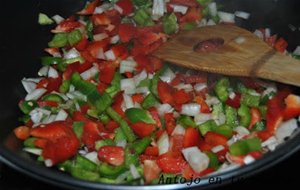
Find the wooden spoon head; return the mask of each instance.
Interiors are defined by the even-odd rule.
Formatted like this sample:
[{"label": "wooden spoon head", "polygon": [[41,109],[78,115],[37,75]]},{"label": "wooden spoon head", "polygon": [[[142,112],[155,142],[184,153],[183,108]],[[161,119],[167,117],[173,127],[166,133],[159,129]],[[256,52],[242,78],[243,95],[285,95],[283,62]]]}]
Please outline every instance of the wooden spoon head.
[{"label": "wooden spoon head", "polygon": [[[274,53],[274,50],[265,43],[250,32],[246,30],[233,25],[220,24],[220,25],[201,27],[193,30],[180,32],[173,38],[164,44],[154,53],[154,55],[164,60],[184,67],[215,73],[237,76],[252,76],[253,72],[263,59],[266,59]],[[224,44],[211,52],[195,52],[195,46],[200,42],[202,42],[216,38],[224,40]],[[242,43],[237,43],[238,39],[245,41]]]}]

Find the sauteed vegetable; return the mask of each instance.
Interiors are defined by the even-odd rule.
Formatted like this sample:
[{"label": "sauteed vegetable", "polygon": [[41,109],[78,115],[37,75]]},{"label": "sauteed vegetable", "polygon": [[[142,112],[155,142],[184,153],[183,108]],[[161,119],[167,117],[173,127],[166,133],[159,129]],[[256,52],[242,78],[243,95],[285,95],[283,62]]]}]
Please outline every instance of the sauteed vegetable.
[{"label": "sauteed vegetable", "polygon": [[[267,152],[272,151],[298,128],[300,109],[300,96],[293,94],[290,88],[269,82],[246,78],[232,78],[188,70],[179,70],[150,54],[180,30],[187,30],[207,25],[222,23],[233,24],[235,15],[244,19],[250,16],[242,11],[235,14],[218,11],[216,3],[209,0],[171,0],[167,3],[163,0],[134,0],[104,1],[96,0],[87,3],[86,7],[75,15],[65,19],[57,14],[51,18],[44,14],[39,15],[39,24],[51,24],[54,20],[57,24],[52,31],[53,37],[45,50],[48,54],[40,59],[43,66],[38,72],[39,78],[23,78],[22,83],[27,93],[26,97],[18,103],[23,115],[20,119],[24,124],[14,130],[16,136],[24,142],[25,151],[38,155],[37,160],[45,163],[46,167],[55,167],[80,179],[104,183],[153,184],[158,183],[162,175],[183,177],[189,179],[232,169],[242,165],[249,164],[263,156]],[[271,36],[269,30],[260,29],[254,32],[261,38],[280,52],[284,52],[288,45],[284,39]]]}]

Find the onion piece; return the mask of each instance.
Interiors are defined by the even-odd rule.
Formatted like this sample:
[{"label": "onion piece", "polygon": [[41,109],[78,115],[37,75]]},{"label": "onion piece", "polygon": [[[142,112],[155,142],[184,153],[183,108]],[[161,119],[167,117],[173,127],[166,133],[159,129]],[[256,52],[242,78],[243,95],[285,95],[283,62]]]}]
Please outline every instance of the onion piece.
[{"label": "onion piece", "polygon": [[204,89],[207,88],[207,83],[198,83],[194,85],[194,87],[195,91],[199,92]]},{"label": "onion piece", "polygon": [[36,148],[31,148],[25,147],[27,148],[23,148],[23,151],[36,155],[38,155],[38,156],[42,154],[42,149]]},{"label": "onion piece", "polygon": [[222,145],[219,145],[214,147],[210,150],[214,153],[216,153],[221,151],[225,149],[226,148]]},{"label": "onion piece", "polygon": [[207,121],[212,119],[212,114],[208,113],[201,113],[196,115],[195,114],[194,120],[197,126],[198,125],[205,123]]},{"label": "onion piece", "polygon": [[50,66],[44,66],[41,68],[40,69],[38,72],[38,75],[41,76],[47,76],[48,74],[48,73]]},{"label": "onion piece", "polygon": [[220,11],[219,10],[218,15],[220,18],[220,22],[231,23],[235,23],[235,15],[231,13]]},{"label": "onion piece", "polygon": [[173,136],[176,135],[184,135],[185,133],[185,128],[179,124],[177,124],[173,131],[171,135]]},{"label": "onion piece", "polygon": [[51,17],[56,23],[57,24],[58,24],[65,20],[64,18],[59,15],[55,14],[57,15],[55,15]]},{"label": "onion piece", "polygon": [[133,100],[132,100],[131,96],[128,95],[124,93],[123,96],[125,108],[125,110],[131,108],[135,107],[134,106]]},{"label": "onion piece", "polygon": [[101,33],[93,35],[93,39],[96,41],[100,41],[108,37],[110,37],[105,33]]},{"label": "onion piece", "polygon": [[24,88],[27,93],[31,93],[34,89],[36,89],[37,84],[35,82],[29,81],[25,78],[24,77],[21,81],[22,84]]},{"label": "onion piece", "polygon": [[250,131],[246,128],[242,126],[239,126],[235,128],[234,131],[237,132],[238,136],[239,134],[239,138],[244,138],[242,137],[246,136],[250,134]]},{"label": "onion piece", "polygon": [[68,51],[64,53],[64,58],[67,59],[71,59],[75,58],[80,57],[80,53],[74,48],[73,48]]},{"label": "onion piece", "polygon": [[94,66],[87,70],[81,73],[80,75],[82,78],[82,79],[86,80],[90,79],[96,75],[99,71],[98,66],[94,65]]},{"label": "onion piece", "polygon": [[68,114],[65,110],[61,109],[58,113],[55,119],[55,121],[65,121],[67,119],[68,115]]},{"label": "onion piece", "polygon": [[208,168],[209,163],[209,159],[207,155],[201,152],[198,147],[194,146],[195,147],[191,147],[183,149],[182,148],[182,152],[186,160],[195,172],[199,173],[203,171]]},{"label": "onion piece", "polygon": [[114,4],[114,9],[117,10],[121,15],[123,13],[123,9],[119,6],[116,4]]},{"label": "onion piece", "polygon": [[26,101],[31,100],[37,100],[41,97],[47,92],[47,90],[43,88],[37,88],[39,89],[34,89],[31,93],[27,94],[25,98]]},{"label": "onion piece", "polygon": [[214,17],[217,16],[217,12],[218,14],[217,10],[217,6],[216,2],[211,2],[213,3],[209,3],[208,6],[209,11],[210,15]]},{"label": "onion piece", "polygon": [[293,52],[294,55],[300,55],[300,46],[297,46],[295,50]]},{"label": "onion piece", "polygon": [[122,60],[120,64],[120,73],[123,73],[130,72],[130,73],[136,70],[135,67],[136,69],[137,64],[134,60],[130,60],[128,59],[126,60]]},{"label": "onion piece", "polygon": [[105,55],[106,60],[116,60],[116,57],[113,51],[111,50],[107,50],[109,51],[104,52],[104,57]]},{"label": "onion piece", "polygon": [[191,103],[187,104],[183,104],[182,107],[181,114],[187,115],[190,116],[195,116],[200,114],[200,112],[201,106],[199,104],[195,103]]},{"label": "onion piece", "polygon": [[136,167],[134,166],[136,165],[130,164],[129,168],[130,166],[130,172],[132,175],[134,179],[137,179],[141,177]]},{"label": "onion piece", "polygon": [[58,78],[59,76],[58,72],[57,71],[57,70],[50,66],[49,65],[49,69],[47,75],[47,76],[53,78]]},{"label": "onion piece", "polygon": [[133,77],[135,84],[137,87],[139,85],[141,81],[147,78],[147,73],[144,69],[143,71]]},{"label": "onion piece", "polygon": [[173,107],[169,104],[158,104],[156,107],[158,112],[161,117],[166,113],[170,113],[173,112],[174,108],[171,108]]},{"label": "onion piece", "polygon": [[245,164],[247,165],[255,161],[255,157],[254,159],[251,155],[248,155],[243,159]]},{"label": "onion piece", "polygon": [[166,11],[166,4],[165,0],[153,0],[152,15],[153,20],[157,20],[161,17],[164,16],[164,12]]},{"label": "onion piece", "polygon": [[119,35],[114,35],[116,36],[111,37],[110,42],[111,44],[115,44],[119,42],[120,38]]},{"label": "onion piece", "polygon": [[173,12],[178,12],[184,15],[185,15],[188,9],[188,7],[186,6],[174,4],[170,4],[171,5],[169,6],[173,8]]},{"label": "onion piece", "polygon": [[127,144],[127,141],[125,140],[121,140],[117,142],[116,145],[117,146],[125,148]]},{"label": "onion piece", "polygon": [[123,90],[125,94],[134,94],[135,92],[135,87],[136,89],[135,83],[133,78],[128,78],[126,79],[122,79],[120,83],[121,88],[122,92]]},{"label": "onion piece", "polygon": [[278,128],[275,133],[275,136],[279,142],[283,142],[285,138],[290,137],[294,131],[296,128],[297,130],[298,125],[297,124],[297,120],[295,119],[291,119],[282,123],[281,124]]},{"label": "onion piece", "polygon": [[95,151],[91,152],[90,152],[84,155],[84,157],[94,163],[99,164],[100,162],[98,158],[98,153]]},{"label": "onion piece", "polygon": [[242,11],[235,11],[234,15],[237,17],[244,19],[247,19],[245,20],[249,19],[250,15],[250,13]]},{"label": "onion piece", "polygon": [[167,152],[168,152],[170,146],[168,134],[165,131],[160,137],[157,142],[157,144],[159,151],[159,155],[161,155]]},{"label": "onion piece", "polygon": [[264,39],[264,34],[259,30],[255,30],[254,32],[254,36],[255,34],[258,38],[263,39]]},{"label": "onion piece", "polygon": [[161,75],[163,76],[160,76],[160,79],[165,82],[170,83],[176,76],[174,72],[169,68],[165,69],[167,70]]}]

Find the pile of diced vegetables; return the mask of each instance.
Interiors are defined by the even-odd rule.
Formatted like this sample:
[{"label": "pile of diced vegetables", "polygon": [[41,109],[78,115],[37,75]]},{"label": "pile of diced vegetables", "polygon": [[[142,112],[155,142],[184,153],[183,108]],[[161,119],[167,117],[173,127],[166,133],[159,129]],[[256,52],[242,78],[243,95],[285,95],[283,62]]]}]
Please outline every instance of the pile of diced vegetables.
[{"label": "pile of diced vegetables", "polygon": [[[38,161],[44,162],[47,167],[54,166],[80,179],[104,183],[125,184],[156,184],[161,174],[172,176],[177,175],[189,179],[227,170],[255,161],[265,153],[274,149],[295,131],[298,126],[297,118],[300,114],[300,96],[294,95],[288,87],[278,87],[273,83],[245,78],[231,78],[192,71],[178,71],[150,54],[180,30],[188,30],[198,27],[216,24],[220,22],[233,23],[236,16],[247,19],[249,14],[238,10],[235,14],[219,11],[216,3],[208,0],[134,0],[104,1],[95,0],[87,3],[86,7],[75,15],[65,19],[57,14],[51,18],[44,14],[39,15],[39,24],[51,24],[55,21],[57,25],[51,32],[55,34],[45,50],[49,54],[41,58],[42,68],[38,71],[39,78],[23,78],[22,83],[28,95],[18,104],[24,115],[21,119],[24,124],[14,130],[17,137],[24,141],[25,151],[38,155]],[[268,28],[254,33],[279,51],[284,52],[287,46],[286,40],[271,35]]]}]

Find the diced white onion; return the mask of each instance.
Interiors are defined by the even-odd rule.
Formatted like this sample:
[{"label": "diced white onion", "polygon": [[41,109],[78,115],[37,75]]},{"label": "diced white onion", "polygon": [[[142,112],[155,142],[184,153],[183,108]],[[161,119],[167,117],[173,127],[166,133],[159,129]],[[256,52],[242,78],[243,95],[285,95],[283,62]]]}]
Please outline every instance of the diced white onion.
[{"label": "diced white onion", "polygon": [[243,126],[239,126],[235,128],[234,131],[238,133],[236,134],[238,134],[240,138],[244,138],[243,137],[250,134],[249,130]]},{"label": "diced white onion", "polygon": [[38,100],[41,96],[42,98],[43,94],[47,92],[47,90],[43,88],[37,88],[39,89],[34,89],[33,91],[26,95],[25,99],[26,101],[31,100]]},{"label": "diced white onion", "polygon": [[166,4],[165,0],[153,0],[152,14],[152,18],[155,20],[157,20],[164,15],[164,13],[166,9]]},{"label": "diced white onion", "polygon": [[212,26],[216,25],[216,22],[214,20],[210,19],[209,19],[206,25],[208,26]]},{"label": "diced white onion", "polygon": [[134,60],[130,60],[126,59],[128,60],[122,60],[120,64],[120,73],[130,72],[130,73],[134,71],[135,71],[135,69],[137,65],[137,64]]},{"label": "diced white onion", "polygon": [[164,116],[165,113],[169,113],[173,112],[174,108],[171,108],[173,107],[169,104],[158,104],[156,107],[158,112],[161,117]]},{"label": "diced white onion", "polygon": [[235,11],[234,15],[237,17],[244,19],[249,19],[250,15],[250,13],[242,11]]},{"label": "diced white onion", "polygon": [[210,150],[214,153],[216,153],[221,151],[225,149],[226,148],[222,145],[218,145],[214,147]]},{"label": "diced white onion", "polygon": [[214,17],[217,16],[217,4],[214,2],[210,3],[209,2],[208,7],[210,15]]},{"label": "diced white onion", "polygon": [[187,104],[183,104],[182,107],[181,114],[187,115],[190,116],[195,116],[200,114],[200,112],[201,106],[199,104],[195,103],[191,103]]},{"label": "diced white onion", "polygon": [[255,30],[254,33],[258,38],[263,39],[264,39],[264,34],[259,30]]},{"label": "diced white onion", "polygon": [[51,159],[46,159],[44,162],[45,166],[48,167],[52,167],[53,165],[53,163]]},{"label": "diced white onion", "polygon": [[215,105],[219,103],[220,103],[219,99],[213,96],[207,95],[206,94],[206,99],[205,100],[206,104],[208,104],[210,106]]},{"label": "diced white onion", "polygon": [[129,168],[130,166],[130,171],[134,179],[137,179],[141,177],[136,167],[134,166],[136,165],[130,164]]},{"label": "diced white onion", "polygon": [[265,31],[265,38],[267,38],[271,37],[271,29],[270,28],[266,28]]},{"label": "diced white onion", "polygon": [[193,91],[193,86],[191,84],[187,84],[181,83],[175,86],[174,87],[179,90],[183,89],[184,91],[189,92]]},{"label": "diced white onion", "polygon": [[185,133],[185,128],[183,127],[179,124],[177,124],[172,133],[172,136],[177,135],[184,135]]},{"label": "diced white onion", "polygon": [[247,164],[249,164],[255,161],[255,157],[254,159],[251,155],[247,155],[244,159],[244,163]]},{"label": "diced white onion", "polygon": [[227,164],[229,163],[225,163],[222,165],[221,166],[217,173],[226,172],[239,168],[241,166],[239,164],[233,163]]},{"label": "diced white onion", "polygon": [[131,108],[135,107],[134,106],[134,104],[131,96],[124,93],[123,96],[125,107],[126,109],[124,110]]},{"label": "diced white onion", "polygon": [[44,67],[40,68],[39,72],[38,70],[38,75],[41,76],[47,76],[48,74],[49,68],[51,67],[47,66],[42,66]]},{"label": "diced white onion", "polygon": [[224,113],[219,113],[217,119],[215,119],[215,122],[219,125],[221,125],[225,123],[226,121],[226,117]]},{"label": "diced white onion", "polygon": [[30,93],[36,88],[37,84],[35,82],[29,81],[25,78],[23,78],[22,81],[21,81],[24,88],[27,93]]},{"label": "diced white onion", "polygon": [[279,142],[283,142],[285,138],[290,137],[295,130],[295,128],[296,130],[298,126],[297,124],[297,120],[295,119],[291,119],[282,123],[281,124],[278,128],[275,133],[275,136]]},{"label": "diced white onion", "polygon": [[184,15],[185,15],[188,9],[188,8],[189,7],[180,5],[172,4],[169,6],[173,8],[173,12],[178,12]]},{"label": "diced white onion", "polygon": [[73,48],[68,51],[64,53],[64,58],[66,59],[70,59],[80,57],[80,53],[74,48]]},{"label": "diced white onion", "polygon": [[294,55],[300,55],[300,46],[297,46],[295,50],[293,52]]},{"label": "diced white onion", "polygon": [[194,120],[197,126],[198,125],[205,123],[207,121],[212,119],[212,114],[208,113],[201,113],[196,115],[195,114]]},{"label": "diced white onion", "polygon": [[219,18],[220,16],[220,20],[221,22],[230,23],[235,23],[235,15],[231,13],[220,11],[218,13]]},{"label": "diced white onion", "polygon": [[203,171],[208,168],[209,163],[209,159],[207,155],[201,152],[198,147],[194,146],[195,147],[191,147],[183,149],[182,148],[182,152],[186,160],[195,172],[199,173]]},{"label": "diced white onion", "polygon": [[135,84],[137,87],[139,85],[141,81],[147,78],[147,73],[144,69],[143,71],[133,77]]},{"label": "diced white onion", "polygon": [[48,72],[48,77],[54,78],[58,78],[59,74],[58,74],[57,70],[50,66]]},{"label": "diced white onion", "polygon": [[63,121],[67,119],[68,115],[68,113],[62,109],[58,112],[58,113],[55,119],[55,121]]},{"label": "diced white onion", "polygon": [[204,89],[207,88],[207,84],[205,83],[198,83],[194,85],[194,87],[195,91],[199,92]]},{"label": "diced white onion", "polygon": [[241,44],[245,42],[246,40],[246,38],[241,36],[239,38],[238,36],[235,40],[235,41],[237,44]]},{"label": "diced white onion", "polygon": [[271,137],[265,141],[263,142],[262,142],[261,146],[263,147],[267,147],[270,151],[274,151],[277,146],[279,143],[275,137],[273,136]]},{"label": "diced white onion", "polygon": [[116,145],[117,146],[125,148],[127,144],[127,141],[125,140],[121,140],[117,142]]},{"label": "diced white onion", "polygon": [[115,179],[115,183],[117,184],[124,183],[125,180],[130,173],[130,171],[127,171],[121,174]]},{"label": "diced white onion", "polygon": [[95,151],[91,152],[90,152],[84,155],[85,158],[93,162],[94,163],[99,164],[100,162],[98,158],[98,153]]},{"label": "diced white onion", "polygon": [[117,10],[121,15],[123,13],[123,9],[119,6],[116,4],[114,4],[114,9]]},{"label": "diced white onion", "polygon": [[275,84],[271,85],[270,85],[263,91],[262,96],[264,96],[273,92],[276,93],[277,93],[277,88]]},{"label": "diced white onion", "polygon": [[104,55],[107,60],[116,60],[116,57],[113,51],[111,50],[107,50],[109,51],[104,52]]},{"label": "diced white onion", "polygon": [[87,101],[87,96],[78,91],[71,91],[73,92],[68,92],[66,95],[69,99],[74,100],[72,99],[77,99],[85,101]]},{"label": "diced white onion", "polygon": [[82,79],[86,80],[90,79],[96,75],[99,71],[98,66],[94,65],[94,66],[87,70],[81,73],[80,75],[82,78]]},{"label": "diced white onion", "polygon": [[166,70],[162,75],[161,77],[160,75],[160,79],[165,82],[170,83],[176,76],[174,72],[169,68],[167,69]]},{"label": "diced white onion", "polygon": [[36,155],[38,155],[38,156],[42,154],[42,149],[36,148],[31,148],[25,147],[27,148],[23,148],[23,150],[29,153]]},{"label": "diced white onion", "polygon": [[104,48],[100,48],[98,51],[97,56],[96,54],[96,58],[101,59],[105,59],[105,57],[103,49]]},{"label": "diced white onion", "polygon": [[114,35],[116,36],[111,37],[110,42],[111,44],[115,44],[119,42],[120,38],[119,35]]},{"label": "diced white onion", "polygon": [[65,20],[64,18],[59,15],[55,15],[51,17],[56,23],[57,24],[58,24]]},{"label": "diced white onion", "polygon": [[48,116],[44,119],[42,119],[41,124],[48,124],[54,122],[52,121],[56,121],[55,120],[57,116],[58,115],[54,115],[52,114]]},{"label": "diced white onion", "polygon": [[98,33],[100,34],[95,34],[93,37],[94,40],[96,41],[100,41],[108,37],[109,36],[105,33]]},{"label": "diced white onion", "polygon": [[120,87],[121,85],[121,90],[125,92],[123,93],[130,94],[134,94],[135,92],[135,83],[133,78],[128,78],[126,79],[122,79],[121,82]]},{"label": "diced white onion", "polygon": [[163,154],[167,152],[168,152],[169,148],[169,138],[167,133],[165,131],[160,137],[157,142],[157,144],[159,151],[159,155]]}]

